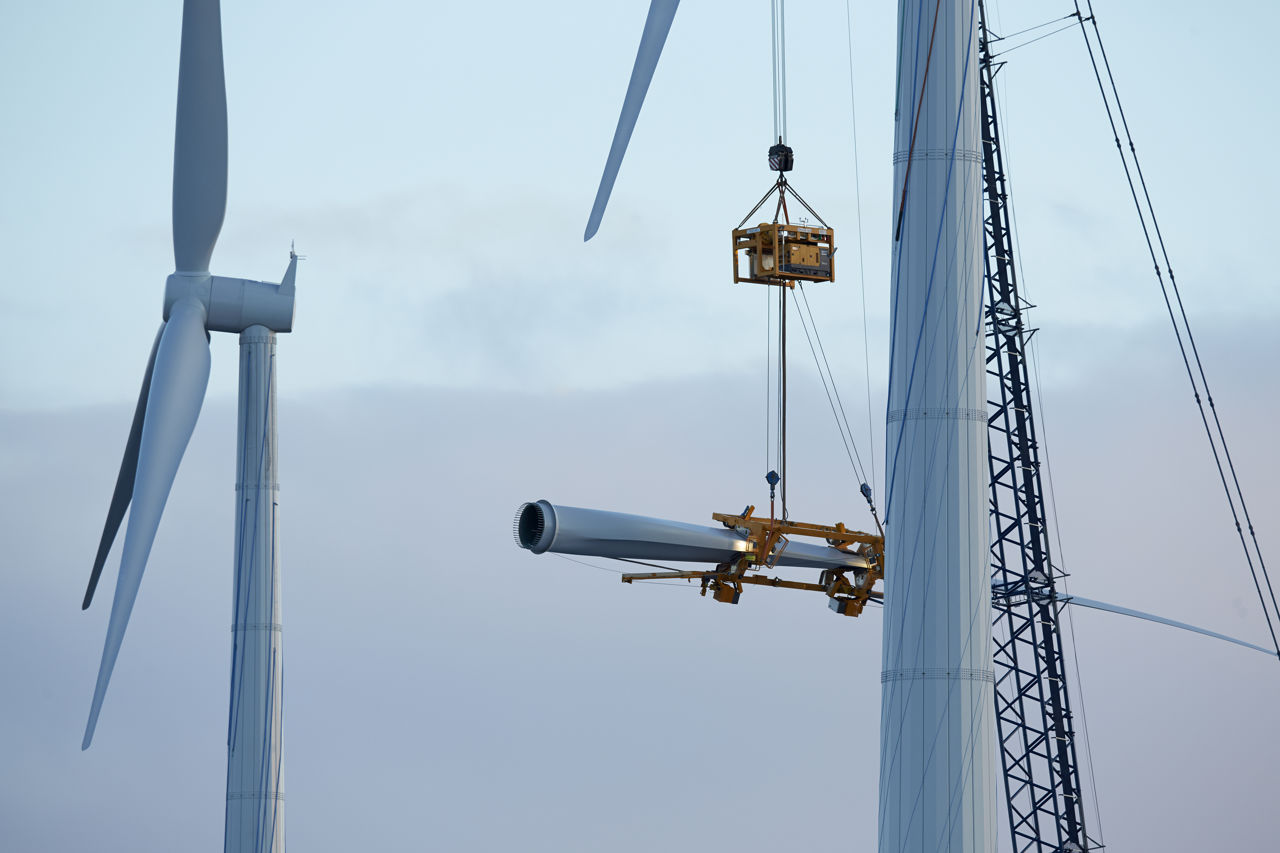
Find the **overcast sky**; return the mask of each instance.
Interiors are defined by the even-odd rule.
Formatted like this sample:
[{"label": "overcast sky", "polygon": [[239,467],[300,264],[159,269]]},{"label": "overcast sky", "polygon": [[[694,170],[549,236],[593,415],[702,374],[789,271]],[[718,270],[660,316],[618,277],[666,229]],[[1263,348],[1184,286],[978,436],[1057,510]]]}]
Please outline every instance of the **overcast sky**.
[{"label": "overcast sky", "polygon": [[[211,269],[220,274],[278,280],[292,239],[302,254],[296,332],[280,340],[280,400],[286,666],[286,812],[290,845],[319,850],[871,849],[875,826],[880,649],[879,614],[844,620],[804,593],[749,590],[738,607],[718,606],[689,589],[622,587],[610,573],[515,549],[508,522],[519,502],[536,498],[696,521],[762,498],[764,294],[729,284],[726,234],[769,185],[768,4],[686,2],[678,15],[599,237],[580,243],[648,4],[407,4],[224,4],[230,140],[229,211]],[[78,611],[172,261],[169,212],[180,2],[8,4],[0,17],[0,589],[0,848],[23,851],[216,849],[221,840],[229,647],[235,337],[215,335],[210,395],[167,509],[92,750],[78,751],[109,606]],[[1062,549],[1073,591],[1265,642],[1265,629],[1212,470],[1078,32],[1069,31],[1013,52],[1003,72],[1003,115],[1026,287],[1037,306],[1042,428],[1053,466]],[[1270,40],[1280,14],[1271,4],[1161,4],[1159,16],[1101,1],[1101,27],[1264,549],[1277,537],[1278,296],[1271,249],[1277,179],[1264,152],[1278,125]],[[1277,666],[1256,653],[1088,611],[1074,616],[1104,836],[1111,849],[1263,849],[1275,835]],[[794,183],[841,238],[841,282],[809,294],[864,453],[869,454],[844,3],[789,3],[790,143],[798,150]],[[852,35],[876,454],[881,452],[887,338],[894,8],[855,2]],[[866,525],[821,393],[804,364],[792,404],[795,515]],[[1007,33],[1068,13],[1071,4],[1000,2],[992,12]]]}]

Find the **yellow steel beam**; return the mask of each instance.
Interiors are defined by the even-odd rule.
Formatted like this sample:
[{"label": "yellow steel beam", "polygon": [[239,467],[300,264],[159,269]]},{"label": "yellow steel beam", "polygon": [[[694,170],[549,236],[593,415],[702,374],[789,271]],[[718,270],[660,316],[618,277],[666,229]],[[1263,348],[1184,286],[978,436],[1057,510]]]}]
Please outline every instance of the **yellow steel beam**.
[{"label": "yellow steel beam", "polygon": [[[749,506],[740,514],[713,513],[713,519],[730,528],[744,532],[752,549],[735,562],[717,565],[713,570],[669,571],[622,574],[622,582],[670,579],[700,580],[702,596],[710,589],[717,601],[736,604],[744,584],[822,592],[838,604],[832,606],[837,612],[852,616],[860,615],[869,600],[882,600],[884,594],[873,589],[877,582],[883,579],[883,536],[848,529],[842,523],[823,525],[754,517],[754,506]],[[846,575],[851,569],[823,571],[821,583],[795,581],[748,572],[753,568],[772,567],[770,560],[780,539],[787,536],[802,536],[823,539],[834,548],[865,557],[868,562],[865,580],[856,585]]]}]

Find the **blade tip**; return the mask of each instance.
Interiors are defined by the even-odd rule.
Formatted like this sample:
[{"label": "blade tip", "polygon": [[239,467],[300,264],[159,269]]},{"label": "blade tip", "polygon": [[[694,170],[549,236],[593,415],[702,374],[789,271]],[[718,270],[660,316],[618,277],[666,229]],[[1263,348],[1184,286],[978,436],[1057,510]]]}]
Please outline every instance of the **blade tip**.
[{"label": "blade tip", "polygon": [[90,712],[81,746],[82,751],[87,750],[91,744],[96,730],[96,726],[101,706],[99,703],[95,703]]}]

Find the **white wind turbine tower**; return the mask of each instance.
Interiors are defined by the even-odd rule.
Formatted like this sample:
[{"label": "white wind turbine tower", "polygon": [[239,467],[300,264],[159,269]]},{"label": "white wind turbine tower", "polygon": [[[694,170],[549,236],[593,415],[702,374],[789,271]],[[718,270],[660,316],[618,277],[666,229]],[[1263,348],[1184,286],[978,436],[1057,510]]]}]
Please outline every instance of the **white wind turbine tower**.
[{"label": "white wind turbine tower", "polygon": [[292,253],[281,284],[211,276],[208,265],[225,215],[227,176],[227,116],[218,0],[184,0],[174,156],[173,203],[174,272],[165,283],[162,325],[150,355],[125,452],[83,606],[88,607],[125,511],[132,503],[103,653],[82,748],[89,747],[168,494],[199,415],[210,372],[209,331],[240,333],[240,349],[233,639],[225,829],[225,851],[279,851],[283,849],[283,797],[281,787],[281,638],[278,568],[275,390],[275,334],[292,330],[297,256]]}]

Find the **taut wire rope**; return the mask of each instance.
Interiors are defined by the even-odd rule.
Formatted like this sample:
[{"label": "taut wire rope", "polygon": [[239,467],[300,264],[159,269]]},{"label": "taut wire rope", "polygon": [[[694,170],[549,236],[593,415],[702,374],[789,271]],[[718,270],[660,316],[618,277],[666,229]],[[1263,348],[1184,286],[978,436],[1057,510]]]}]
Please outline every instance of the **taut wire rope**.
[{"label": "taut wire rope", "polygon": [[[1085,16],[1080,8],[1079,0],[1075,0],[1075,13],[1086,47],[1140,223],[1148,251],[1198,409],[1252,579],[1260,601],[1274,648],[1280,659],[1280,643],[1273,622],[1273,611],[1280,619],[1280,611],[1230,455],[1181,297],[1136,152],[1136,148],[1121,106],[1117,86],[1104,50],[1091,0],[1086,0],[1090,15]],[[1236,505],[1236,499],[1240,502],[1253,544],[1253,553],[1246,542]],[[1166,285],[1152,239],[1154,230],[1171,282]],[[1216,439],[1201,397],[1201,385],[1209,401],[1217,434]],[[1115,118],[1117,113],[1120,117],[1130,149],[1126,157]],[[1270,599],[1270,609],[1253,558],[1255,552]],[[1101,55],[1111,90],[1109,95],[1097,60]],[[1169,294],[1172,289],[1180,311],[1176,315]],[[1094,39],[1090,39],[1086,22],[1093,22]],[[1232,484],[1228,484],[1223,457],[1231,474]],[[1190,356],[1183,340],[1183,330],[1191,347]],[[1138,185],[1142,190],[1143,200],[1138,199]],[[1097,56],[1092,45],[1095,39],[1098,46]],[[1136,171],[1139,185],[1133,180]],[[1190,363],[1195,360],[1196,372]]]}]

